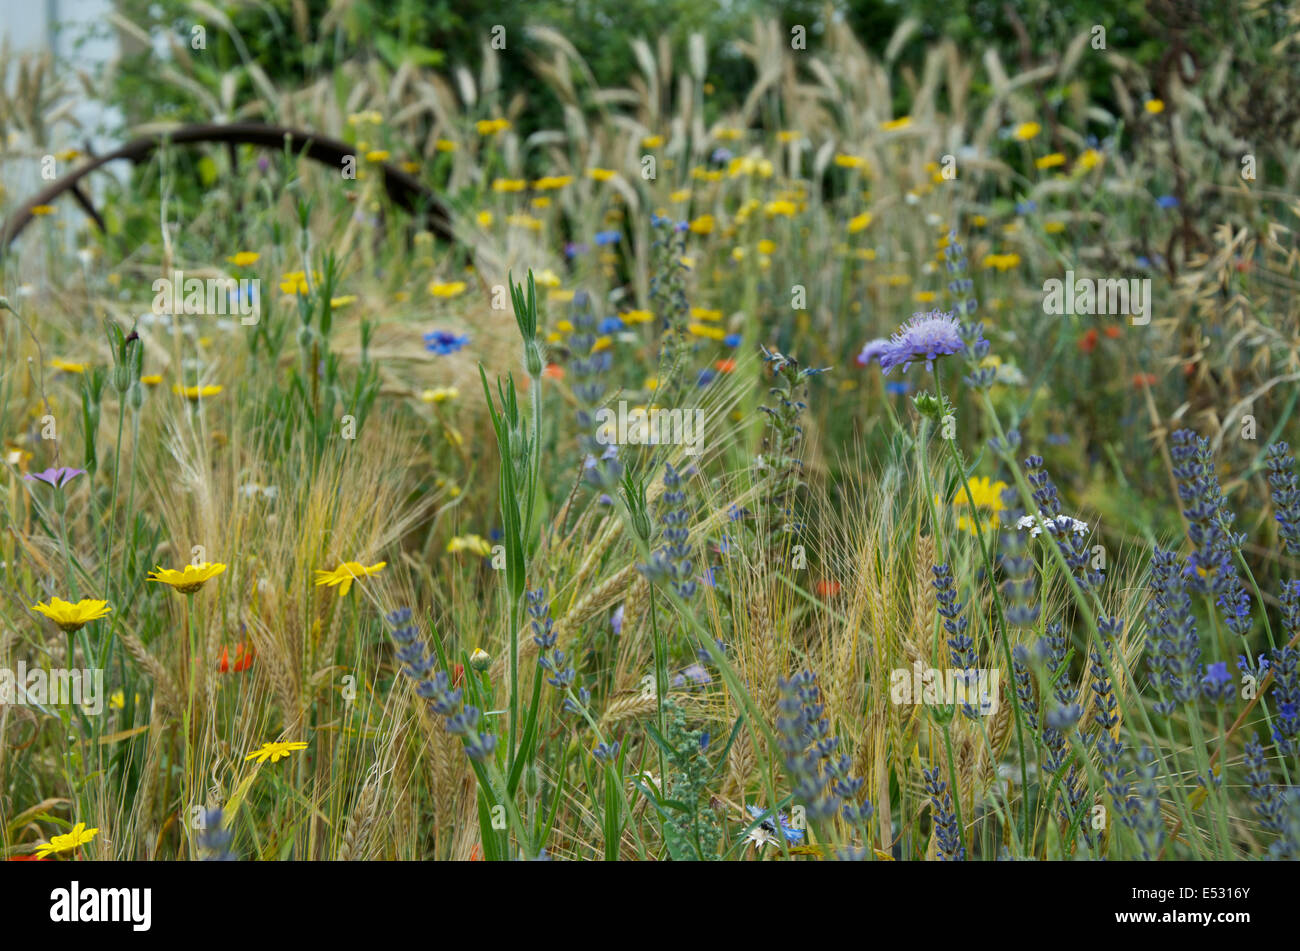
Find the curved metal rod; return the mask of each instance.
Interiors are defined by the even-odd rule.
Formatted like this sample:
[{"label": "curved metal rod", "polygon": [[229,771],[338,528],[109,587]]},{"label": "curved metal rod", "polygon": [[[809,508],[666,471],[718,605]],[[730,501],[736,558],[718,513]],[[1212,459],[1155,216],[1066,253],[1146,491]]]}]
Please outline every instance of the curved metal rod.
[{"label": "curved metal rod", "polygon": [[[81,179],[110,162],[127,159],[137,164],[145,160],[163,144],[187,145],[205,143],[244,144],[278,149],[289,148],[323,164],[340,168],[346,156],[357,154],[354,146],[314,133],[256,123],[190,125],[136,139],[110,153],[96,158],[50,185],[17,209],[0,230],[0,255],[33,219],[33,208],[50,203],[69,190],[103,231],[103,222],[77,185]],[[386,193],[393,202],[414,213],[424,207],[432,231],[448,241],[452,236],[447,207],[435,194],[412,176],[381,162],[377,167],[384,173]]]}]

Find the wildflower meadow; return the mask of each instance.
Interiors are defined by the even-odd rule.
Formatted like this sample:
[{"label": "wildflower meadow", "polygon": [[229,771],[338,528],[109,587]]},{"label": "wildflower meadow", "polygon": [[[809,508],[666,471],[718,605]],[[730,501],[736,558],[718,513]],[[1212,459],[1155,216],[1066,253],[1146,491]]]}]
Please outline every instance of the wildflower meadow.
[{"label": "wildflower meadow", "polygon": [[[1300,4],[1120,3],[685,5],[446,4],[170,1],[108,5],[104,22],[72,24],[121,46],[99,66],[58,50],[0,54],[0,859],[58,862],[253,861],[1177,862],[1300,859],[1300,243]],[[1126,871],[1121,885],[1191,884]]]}]

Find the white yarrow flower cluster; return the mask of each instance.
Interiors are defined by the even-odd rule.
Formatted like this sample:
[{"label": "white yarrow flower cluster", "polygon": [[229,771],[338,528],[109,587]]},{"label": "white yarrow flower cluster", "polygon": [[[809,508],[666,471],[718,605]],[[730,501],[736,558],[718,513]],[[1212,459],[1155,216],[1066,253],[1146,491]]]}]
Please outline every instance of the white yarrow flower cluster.
[{"label": "white yarrow flower cluster", "polygon": [[1032,537],[1038,537],[1045,527],[1055,534],[1064,534],[1069,531],[1079,535],[1085,535],[1089,530],[1089,523],[1063,515],[1051,519],[1046,519],[1040,512],[1038,515],[1026,515],[1017,520],[1016,528],[1021,531],[1029,529]]}]

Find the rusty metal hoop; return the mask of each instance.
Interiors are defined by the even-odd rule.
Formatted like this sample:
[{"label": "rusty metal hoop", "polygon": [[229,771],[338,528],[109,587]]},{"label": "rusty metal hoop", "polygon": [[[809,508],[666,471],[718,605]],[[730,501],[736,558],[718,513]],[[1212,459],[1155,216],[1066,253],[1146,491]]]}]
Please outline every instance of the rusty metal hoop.
[{"label": "rusty metal hoop", "polygon": [[[0,255],[4,254],[34,216],[33,209],[51,203],[65,192],[69,191],[102,232],[106,229],[104,221],[79,185],[82,179],[110,162],[125,159],[137,164],[147,160],[157,149],[165,145],[225,144],[230,147],[243,144],[299,152],[320,163],[339,168],[347,156],[355,156],[355,148],[343,142],[310,132],[255,123],[189,125],[135,139],[112,152],[95,158],[52,184],[20,206],[0,228]],[[411,175],[383,162],[372,166],[382,172],[386,191],[391,201],[412,213],[423,212],[428,218],[429,227],[442,238],[451,241],[452,235],[447,206],[440,198]]]}]

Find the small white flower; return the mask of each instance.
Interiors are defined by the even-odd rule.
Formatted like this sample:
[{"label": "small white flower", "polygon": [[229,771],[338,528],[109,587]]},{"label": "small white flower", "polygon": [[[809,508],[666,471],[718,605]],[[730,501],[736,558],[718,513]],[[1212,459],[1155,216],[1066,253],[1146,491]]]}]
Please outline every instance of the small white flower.
[{"label": "small white flower", "polygon": [[1045,519],[1040,512],[1038,516],[1026,515],[1017,520],[1016,526],[1018,530],[1029,529],[1032,537],[1038,537],[1045,526],[1059,533],[1070,531],[1078,535],[1085,535],[1089,530],[1088,523],[1063,515],[1050,519]]},{"label": "small white flower", "polygon": [[1019,368],[1010,364],[1001,364],[996,368],[995,378],[996,382],[1007,385],[1024,385],[1027,381],[1025,376]]},{"label": "small white flower", "polygon": [[746,836],[746,840],[755,844],[756,848],[761,848],[766,845],[774,845],[778,844],[776,837],[772,832],[760,825],[749,832]]}]

